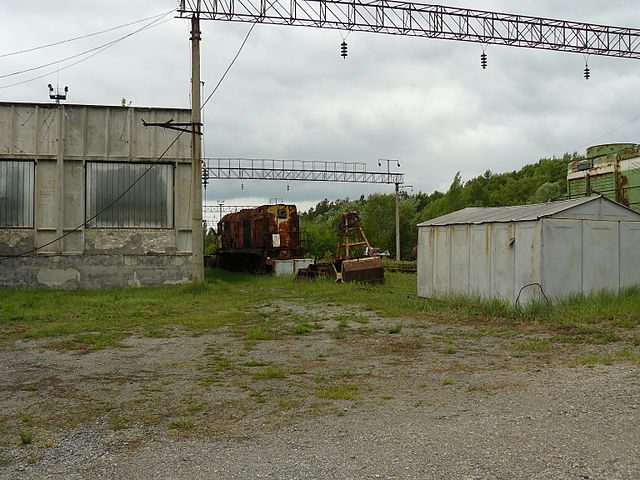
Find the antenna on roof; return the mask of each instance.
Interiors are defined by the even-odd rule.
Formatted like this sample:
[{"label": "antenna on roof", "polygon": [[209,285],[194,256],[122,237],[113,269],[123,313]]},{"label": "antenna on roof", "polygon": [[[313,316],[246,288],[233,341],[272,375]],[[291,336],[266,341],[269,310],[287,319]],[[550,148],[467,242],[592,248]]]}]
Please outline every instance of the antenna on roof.
[{"label": "antenna on roof", "polygon": [[55,100],[56,104],[60,104],[60,100],[66,100],[67,98],[67,94],[69,89],[68,86],[65,86],[63,92],[65,93],[61,93],[59,88],[58,85],[54,91],[52,84],[48,84],[49,94],[50,99]]}]

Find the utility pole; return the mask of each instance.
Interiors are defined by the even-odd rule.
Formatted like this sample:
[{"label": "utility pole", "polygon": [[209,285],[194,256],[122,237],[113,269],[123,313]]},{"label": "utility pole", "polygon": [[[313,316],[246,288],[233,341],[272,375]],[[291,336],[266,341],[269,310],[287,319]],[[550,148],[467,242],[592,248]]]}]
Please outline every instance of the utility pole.
[{"label": "utility pole", "polygon": [[396,256],[396,261],[400,261],[401,257],[400,246],[400,210],[399,205],[400,201],[399,196],[399,183],[395,183],[395,234]]},{"label": "utility pole", "polygon": [[200,47],[201,35],[199,17],[199,12],[195,12],[191,19],[192,74],[192,117],[191,121],[193,130],[192,137],[192,197],[191,201],[192,219],[192,283],[199,284],[204,282],[203,245],[202,198],[202,164],[201,151],[202,143],[201,103],[200,58]]},{"label": "utility pole", "polygon": [[[400,262],[400,236],[399,221],[400,217],[399,208],[399,197],[400,183],[395,181],[395,234],[396,256],[396,260]],[[392,162],[397,164],[397,167],[400,167],[400,161],[393,159],[378,159],[378,166],[382,166],[382,162],[386,162],[387,166],[387,176],[391,175],[390,169],[390,165]]]},{"label": "utility pole", "polygon": [[395,214],[395,222],[396,244],[396,261],[401,261],[400,234],[400,189],[410,188],[413,192],[413,185],[406,185],[401,187],[399,183],[395,183],[395,193],[396,197]]}]

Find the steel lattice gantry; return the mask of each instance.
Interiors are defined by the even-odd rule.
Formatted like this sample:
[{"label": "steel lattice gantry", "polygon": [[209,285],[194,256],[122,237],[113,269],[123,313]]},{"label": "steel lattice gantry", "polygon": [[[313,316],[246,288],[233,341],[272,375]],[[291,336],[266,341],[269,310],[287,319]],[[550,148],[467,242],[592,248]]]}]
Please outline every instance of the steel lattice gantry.
[{"label": "steel lattice gantry", "polygon": [[397,172],[375,172],[367,171],[366,163],[354,162],[339,162],[288,160],[260,159],[228,158],[208,158],[204,168],[206,179],[259,180],[304,181],[393,184],[404,184],[404,174]]},{"label": "steel lattice gantry", "polygon": [[207,20],[276,24],[359,31],[423,37],[561,51],[595,55],[640,59],[640,29],[600,25],[537,17],[399,1],[333,0],[180,0],[178,15],[184,18],[198,17]]}]

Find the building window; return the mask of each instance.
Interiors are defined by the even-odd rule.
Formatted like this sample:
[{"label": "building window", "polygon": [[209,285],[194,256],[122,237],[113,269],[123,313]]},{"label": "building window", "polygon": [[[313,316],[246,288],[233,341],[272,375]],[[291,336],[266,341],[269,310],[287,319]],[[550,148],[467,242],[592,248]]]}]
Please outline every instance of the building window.
[{"label": "building window", "polygon": [[32,161],[8,161],[2,160],[0,163],[0,228],[33,228],[34,220],[34,207],[35,163]]},{"label": "building window", "polygon": [[104,228],[173,228],[173,165],[167,164],[99,162],[87,162],[86,166],[87,200],[86,217],[87,227]]}]

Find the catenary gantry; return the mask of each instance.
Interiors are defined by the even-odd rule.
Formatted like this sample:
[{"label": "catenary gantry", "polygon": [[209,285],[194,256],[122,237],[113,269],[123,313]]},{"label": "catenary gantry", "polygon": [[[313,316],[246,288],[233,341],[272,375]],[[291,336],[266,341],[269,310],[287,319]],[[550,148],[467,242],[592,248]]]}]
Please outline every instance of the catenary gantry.
[{"label": "catenary gantry", "polygon": [[217,179],[236,180],[265,180],[334,182],[355,183],[400,184],[404,183],[404,174],[397,172],[368,172],[366,163],[362,162],[308,161],[298,160],[254,159],[242,158],[206,158],[205,162],[204,171],[207,180]]},{"label": "catenary gantry", "polygon": [[640,59],[640,29],[610,26],[538,17],[400,1],[332,0],[181,0],[178,10],[178,16],[185,18],[197,17],[203,20],[261,23],[324,28],[445,39],[470,42],[562,51],[585,54]]}]

